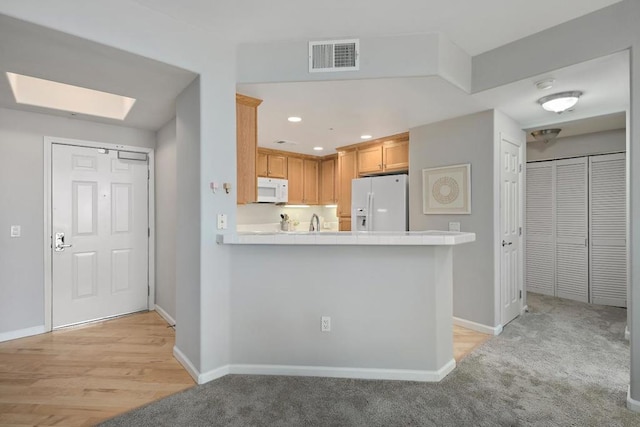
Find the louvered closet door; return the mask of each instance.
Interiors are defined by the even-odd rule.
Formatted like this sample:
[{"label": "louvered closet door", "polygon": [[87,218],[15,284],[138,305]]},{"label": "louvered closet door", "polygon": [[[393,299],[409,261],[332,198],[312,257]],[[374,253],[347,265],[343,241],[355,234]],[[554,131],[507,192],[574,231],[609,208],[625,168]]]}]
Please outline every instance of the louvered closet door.
[{"label": "louvered closet door", "polygon": [[590,264],[591,284],[591,303],[627,307],[626,223],[626,181],[625,154],[619,154],[590,157]]},{"label": "louvered closet door", "polygon": [[560,160],[556,161],[556,183],[555,187],[556,219],[556,296],[584,302],[588,302],[589,297],[588,250],[587,242],[588,234],[588,222],[587,157],[574,159]]},{"label": "louvered closet door", "polygon": [[526,194],[526,289],[532,292],[555,296],[555,257],[554,194],[555,188],[554,183],[555,161],[543,162],[527,164]]}]

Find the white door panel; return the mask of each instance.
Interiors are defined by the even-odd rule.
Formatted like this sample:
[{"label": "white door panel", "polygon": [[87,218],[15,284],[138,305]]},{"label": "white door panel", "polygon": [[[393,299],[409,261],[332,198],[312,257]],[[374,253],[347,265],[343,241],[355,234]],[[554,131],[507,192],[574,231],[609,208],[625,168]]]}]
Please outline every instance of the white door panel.
[{"label": "white door panel", "polygon": [[148,309],[148,279],[148,166],[146,161],[122,160],[117,158],[117,151],[57,144],[52,144],[52,234],[64,233],[64,243],[72,246],[52,251],[52,324],[54,328],[131,312]]},{"label": "white door panel", "polygon": [[522,225],[521,198],[521,146],[502,137],[501,144],[501,213],[500,217],[501,225],[501,288],[502,324],[505,325],[520,314],[521,306],[520,302],[522,285],[521,252],[522,248],[520,229]]}]

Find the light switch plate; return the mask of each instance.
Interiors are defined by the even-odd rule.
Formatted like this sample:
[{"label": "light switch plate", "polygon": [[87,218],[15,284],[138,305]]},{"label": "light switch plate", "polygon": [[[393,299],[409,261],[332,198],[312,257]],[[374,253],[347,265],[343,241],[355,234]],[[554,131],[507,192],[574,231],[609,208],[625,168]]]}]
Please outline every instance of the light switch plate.
[{"label": "light switch plate", "polygon": [[456,232],[460,232],[460,222],[449,222],[449,231]]},{"label": "light switch plate", "polygon": [[21,226],[19,225],[12,225],[10,228],[10,235],[12,238],[21,236]]},{"label": "light switch plate", "polygon": [[218,214],[217,217],[217,229],[219,230],[223,230],[227,229],[227,215],[225,214]]}]

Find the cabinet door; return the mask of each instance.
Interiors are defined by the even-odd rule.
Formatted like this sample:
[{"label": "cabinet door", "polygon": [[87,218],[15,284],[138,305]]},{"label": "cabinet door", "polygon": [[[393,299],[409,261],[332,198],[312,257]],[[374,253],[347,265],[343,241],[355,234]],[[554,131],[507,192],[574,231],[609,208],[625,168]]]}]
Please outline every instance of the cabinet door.
[{"label": "cabinet door", "polygon": [[357,177],[356,160],[356,151],[348,151],[346,152],[340,152],[338,158],[338,207],[337,211],[339,217],[351,217],[351,183],[353,179]]},{"label": "cabinet door", "polygon": [[257,155],[257,176],[262,177],[268,177],[268,155],[264,153],[259,151]]},{"label": "cabinet door", "polygon": [[396,141],[398,142],[386,143],[382,146],[383,152],[383,170],[389,172],[394,171],[407,170],[409,166],[409,141]]},{"label": "cabinet door", "polygon": [[318,204],[318,160],[303,159],[303,171],[304,175],[303,182],[303,203],[308,204]]},{"label": "cabinet door", "polygon": [[288,204],[302,204],[303,202],[304,189],[303,180],[303,159],[295,157],[289,157],[287,162],[288,178]]},{"label": "cabinet door", "polygon": [[383,171],[383,166],[382,145],[380,144],[358,150],[357,154],[358,160],[358,172],[360,175],[365,174],[381,172]]},{"label": "cabinet door", "polygon": [[336,176],[335,169],[335,158],[322,160],[320,164],[320,197],[319,204],[332,204],[336,202],[335,191]]},{"label": "cabinet door", "polygon": [[351,218],[349,217],[340,217],[339,220],[339,231],[351,231]]},{"label": "cabinet door", "polygon": [[278,178],[287,179],[287,157],[283,155],[272,154],[268,156],[268,176],[274,178]]},{"label": "cabinet door", "polygon": [[237,161],[237,203],[242,204],[256,201],[256,161],[257,139],[257,107],[261,101],[240,95],[236,97],[236,109]]}]

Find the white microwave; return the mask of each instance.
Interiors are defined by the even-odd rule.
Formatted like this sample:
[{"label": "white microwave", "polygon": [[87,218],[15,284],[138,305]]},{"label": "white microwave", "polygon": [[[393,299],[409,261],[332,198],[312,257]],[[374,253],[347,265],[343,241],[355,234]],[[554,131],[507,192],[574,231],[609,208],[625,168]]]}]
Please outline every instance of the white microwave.
[{"label": "white microwave", "polygon": [[264,203],[288,203],[288,180],[284,179],[279,179],[258,177],[257,182],[257,201]]}]

